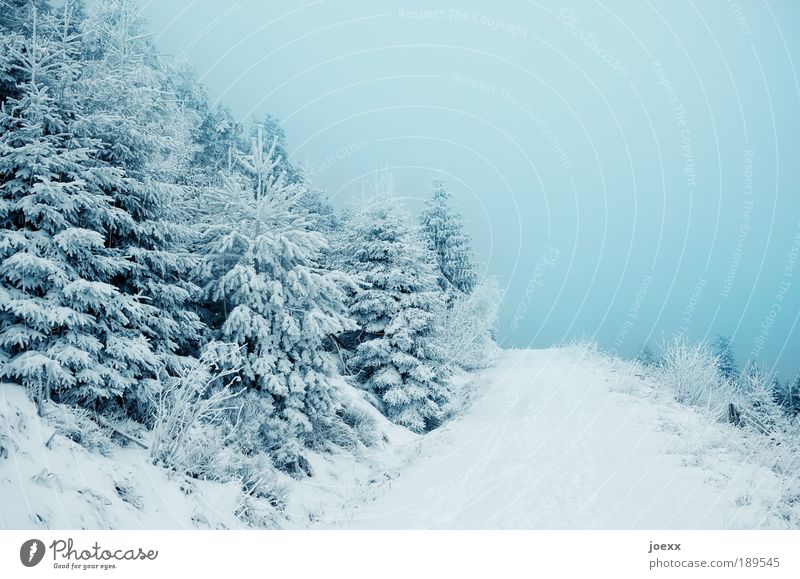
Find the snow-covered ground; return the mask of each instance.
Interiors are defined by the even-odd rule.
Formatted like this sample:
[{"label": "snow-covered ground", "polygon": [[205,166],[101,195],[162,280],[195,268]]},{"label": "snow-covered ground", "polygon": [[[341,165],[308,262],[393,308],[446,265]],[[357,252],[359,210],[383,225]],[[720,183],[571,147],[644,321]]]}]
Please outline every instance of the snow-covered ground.
[{"label": "snow-covered ground", "polygon": [[243,526],[233,515],[239,494],[233,485],[221,485],[177,477],[151,464],[147,451],[134,448],[117,448],[108,458],[89,451],[65,437],[53,434],[55,429],[37,416],[35,407],[20,386],[0,383],[0,444],[6,447],[8,456],[0,461],[0,528],[11,529],[33,528],[54,529],[143,529],[222,528]]},{"label": "snow-covered ground", "polygon": [[[245,496],[235,483],[222,484],[194,479],[153,465],[148,451],[136,446],[114,447],[106,457],[89,450],[56,432],[54,425],[41,418],[23,388],[0,382],[0,528],[5,529],[226,529],[247,528],[259,524],[268,528],[300,525],[316,519],[326,503],[339,504],[352,489],[368,483],[377,472],[390,473],[395,466],[383,460],[394,460],[396,453],[382,450],[402,448],[419,436],[389,422],[342,379],[338,384],[341,395],[375,421],[375,435],[379,440],[374,447],[324,454],[307,451],[306,455],[315,477],[297,480],[285,475],[275,483],[287,494],[287,504],[284,511],[275,510],[266,500]],[[244,508],[248,510],[248,517],[238,516]]]},{"label": "snow-covered ground", "polygon": [[784,525],[766,511],[779,499],[780,482],[768,467],[743,463],[744,433],[712,421],[693,410],[670,401],[629,371],[632,366],[577,348],[505,351],[496,367],[480,374],[473,383],[481,390],[478,398],[464,415],[407,447],[397,449],[400,475],[355,491],[345,506],[337,511],[328,506],[327,517],[316,522],[319,527],[375,528],[610,528],[614,529],[709,528],[759,528]]},{"label": "snow-covered ground", "polygon": [[[579,347],[504,351],[495,367],[459,380],[466,405],[461,415],[427,436],[418,436],[389,423],[373,410],[383,442],[353,454],[309,454],[314,477],[289,483],[286,508],[275,524],[289,528],[744,528],[786,527],[771,507],[780,499],[783,480],[745,450],[749,443],[745,433],[674,402],[631,372],[632,366]],[[0,459],[0,528],[238,528],[246,525],[234,515],[243,497],[234,486],[186,479],[151,465],[146,451],[120,447],[106,457],[92,453],[60,435],[48,442],[54,429],[41,420],[22,389],[4,384],[0,389],[0,442],[8,448],[8,457]]]}]

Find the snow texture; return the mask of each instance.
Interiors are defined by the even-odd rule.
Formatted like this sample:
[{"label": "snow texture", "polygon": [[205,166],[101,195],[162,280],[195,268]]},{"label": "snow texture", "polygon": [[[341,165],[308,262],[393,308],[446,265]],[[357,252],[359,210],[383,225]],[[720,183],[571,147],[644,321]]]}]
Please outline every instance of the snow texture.
[{"label": "snow texture", "polygon": [[[269,525],[286,528],[598,528],[602,529],[783,528],[796,524],[798,512],[782,507],[792,473],[778,474],[754,440],[752,432],[711,421],[697,410],[675,402],[672,396],[634,373],[636,366],[578,347],[546,350],[503,351],[496,367],[460,377],[452,383],[464,405],[462,415],[430,434],[419,436],[389,423],[351,387],[340,381],[340,395],[376,424],[382,443],[353,452],[310,453],[313,478],[287,481],[287,502],[282,513],[272,512]],[[143,450],[116,447],[107,459],[89,452],[61,435],[44,447],[54,429],[40,419],[21,388],[3,384],[3,443],[10,455],[0,462],[1,525],[6,528],[139,528],[246,527],[237,513],[243,498],[237,487],[188,479],[152,466]]]}]

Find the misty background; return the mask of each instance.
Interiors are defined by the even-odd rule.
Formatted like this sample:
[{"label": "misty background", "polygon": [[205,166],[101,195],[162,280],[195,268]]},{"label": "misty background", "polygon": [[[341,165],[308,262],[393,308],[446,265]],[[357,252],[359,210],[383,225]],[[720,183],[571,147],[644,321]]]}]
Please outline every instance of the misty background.
[{"label": "misty background", "polygon": [[696,339],[731,336],[739,362],[758,358],[788,379],[798,370],[800,294],[800,212],[798,152],[800,90],[794,61],[798,53],[800,7],[794,2],[572,2],[561,4],[518,0],[500,3],[459,2],[459,8],[430,2],[237,1],[181,0],[166,2],[139,1],[160,49],[190,62],[209,89],[212,102],[225,102],[238,118],[254,123],[270,112],[286,130],[292,161],[305,166],[315,186],[327,190],[336,207],[344,207],[368,194],[377,169],[388,168],[396,191],[416,213],[436,176],[448,185],[469,226],[483,274],[497,276],[506,292],[498,339],[503,346],[544,347],[574,338],[593,337],[603,347],[634,357],[645,342],[654,346],[678,332]]}]

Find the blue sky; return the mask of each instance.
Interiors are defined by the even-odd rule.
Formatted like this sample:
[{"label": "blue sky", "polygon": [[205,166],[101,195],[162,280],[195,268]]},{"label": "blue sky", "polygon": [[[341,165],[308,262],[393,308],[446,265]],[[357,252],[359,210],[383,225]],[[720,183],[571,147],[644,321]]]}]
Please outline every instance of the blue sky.
[{"label": "blue sky", "polygon": [[581,336],[593,336],[603,347],[634,355],[644,341],[656,345],[675,332],[708,339],[720,333],[732,336],[739,360],[758,358],[788,377],[799,368],[800,332],[800,209],[798,155],[800,96],[798,76],[800,5],[793,1],[637,2],[458,2],[459,8],[433,2],[315,2],[178,0],[166,2],[139,1],[162,50],[192,62],[214,101],[224,100],[240,119],[250,122],[269,112],[283,120],[293,160],[311,168],[316,186],[326,189],[339,207],[359,198],[377,167],[388,166],[398,191],[415,211],[437,175],[451,188],[467,221],[484,274],[498,276],[507,292],[499,332],[504,345],[543,347]]}]

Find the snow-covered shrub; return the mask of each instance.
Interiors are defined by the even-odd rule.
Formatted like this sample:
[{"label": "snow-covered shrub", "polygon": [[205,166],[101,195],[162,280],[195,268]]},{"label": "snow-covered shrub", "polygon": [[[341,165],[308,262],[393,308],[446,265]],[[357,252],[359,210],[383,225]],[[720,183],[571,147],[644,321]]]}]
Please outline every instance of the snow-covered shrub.
[{"label": "snow-covered shrub", "polygon": [[790,420],[776,399],[775,376],[761,364],[751,362],[744,367],[739,376],[737,390],[741,416],[743,425],[752,428],[765,435],[774,435],[788,430]]},{"label": "snow-covered shrub", "polygon": [[197,452],[194,456],[196,463],[201,467],[197,477],[220,482],[235,482],[244,494],[258,498],[266,499],[277,508],[284,506],[287,492],[287,487],[284,481],[288,476],[276,469],[270,456],[264,452],[258,452],[251,454],[246,453],[234,440],[231,443],[220,447],[213,452]]},{"label": "snow-covered shrub", "polygon": [[717,357],[706,342],[690,343],[686,336],[677,336],[662,346],[662,361],[657,373],[658,382],[672,394],[678,402],[692,406],[702,407],[716,416],[723,416],[733,396],[733,386],[719,373]]},{"label": "snow-covered shrub", "polygon": [[326,441],[339,448],[344,449],[349,452],[355,453],[359,447],[359,439],[354,430],[342,421],[332,421],[327,433]]},{"label": "snow-covered shrub", "polygon": [[493,339],[502,298],[502,292],[496,280],[489,279],[477,284],[470,294],[455,293],[452,297],[448,308],[444,311],[438,337],[442,350],[444,360],[466,370],[473,370],[490,366],[496,358],[499,348]]},{"label": "snow-covered shrub", "polygon": [[248,494],[243,494],[241,501],[234,511],[235,515],[253,528],[262,529],[279,529],[281,518],[278,513],[279,508],[285,503],[285,499],[267,503]]},{"label": "snow-covered shrub", "polygon": [[156,414],[150,451],[153,462],[179,472],[194,473],[203,466],[197,463],[197,456],[205,450],[207,454],[220,450],[225,443],[219,427],[224,424],[227,412],[234,407],[233,400],[243,392],[235,389],[237,365],[228,358],[236,353],[223,354],[222,360],[217,344],[211,343],[199,360],[190,363],[180,376],[168,381],[153,402]]},{"label": "snow-covered shrub", "polygon": [[114,481],[114,489],[117,495],[125,502],[137,509],[142,510],[144,509],[144,497],[138,492],[136,483],[128,478],[123,478]]},{"label": "snow-covered shrub", "polygon": [[568,338],[561,343],[561,347],[577,354],[582,358],[594,357],[603,355],[597,342],[593,337],[584,334],[583,336]]},{"label": "snow-covered shrub", "polygon": [[[158,410],[153,435],[151,454],[154,462],[195,478],[225,483],[234,482],[243,492],[242,502],[251,505],[249,510],[243,509],[239,514],[253,525],[252,509],[259,509],[263,516],[275,517],[275,509],[282,507],[285,501],[286,489],[274,464],[284,465],[289,447],[284,443],[287,438],[297,440],[284,433],[274,432],[271,426],[286,427],[286,423],[279,420],[263,398],[242,388],[237,389],[239,368],[236,357],[238,349],[212,342],[199,360],[190,365],[184,375],[172,381],[158,397],[155,406]],[[248,502],[248,497],[266,500],[272,507],[259,506],[259,501]],[[296,464],[300,455],[293,455]]]},{"label": "snow-covered shrub", "polygon": [[747,461],[767,467],[780,477],[779,496],[771,502],[768,512],[781,518],[788,528],[798,528],[800,524],[800,481],[796,475],[800,470],[800,426],[794,416],[786,412],[776,397],[774,375],[761,364],[750,362],[742,369],[738,380],[735,406],[738,410],[739,425],[749,435],[743,438],[746,444],[737,449]]},{"label": "snow-covered shrub", "polygon": [[787,415],[797,418],[800,413],[800,374],[796,374],[785,382],[779,385],[777,389],[777,399]]},{"label": "snow-covered shrub", "polygon": [[[277,415],[275,408],[270,398],[250,389],[238,400],[234,411],[228,413],[228,424],[235,425],[236,437],[235,445],[246,455],[266,454],[277,468],[299,477],[302,471],[301,465],[304,446],[301,441],[301,432],[294,426]],[[227,427],[233,429],[233,425]]]},{"label": "snow-covered shrub", "polygon": [[340,411],[343,422],[352,429],[359,441],[366,446],[373,446],[378,443],[379,439],[377,432],[377,426],[374,417],[353,405],[348,404],[344,404]]},{"label": "snow-covered shrub", "polygon": [[43,405],[43,416],[55,429],[57,433],[75,442],[88,450],[107,456],[115,446],[109,431],[100,427],[95,421],[91,412],[85,409],[73,407],[67,405],[50,402]]},{"label": "snow-covered shrub", "polygon": [[[152,419],[146,424],[130,418],[123,409],[117,408],[115,411],[101,415],[95,415],[99,424],[108,429],[108,433],[116,444],[123,447],[133,446],[137,446],[149,437],[149,427],[153,425]],[[154,392],[158,391],[158,387],[154,384],[148,388],[148,391]]]}]

